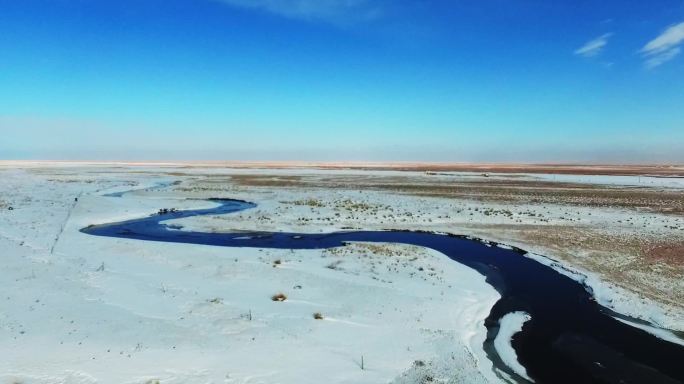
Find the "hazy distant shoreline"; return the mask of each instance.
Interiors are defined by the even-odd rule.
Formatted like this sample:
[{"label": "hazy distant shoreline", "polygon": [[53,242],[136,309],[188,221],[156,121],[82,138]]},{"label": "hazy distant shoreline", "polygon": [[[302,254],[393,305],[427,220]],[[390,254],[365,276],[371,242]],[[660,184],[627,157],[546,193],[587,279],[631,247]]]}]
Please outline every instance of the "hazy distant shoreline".
[{"label": "hazy distant shoreline", "polygon": [[37,166],[74,164],[79,166],[88,165],[153,166],[176,166],[195,167],[238,168],[304,169],[308,168],[317,169],[328,169],[379,170],[438,172],[518,173],[528,173],[541,174],[545,173],[585,175],[619,175],[630,176],[647,175],[665,177],[684,177],[684,165],[680,164],[565,164],[486,163],[409,162],[313,162],[291,161],[102,161],[68,160],[0,160],[0,166]]}]

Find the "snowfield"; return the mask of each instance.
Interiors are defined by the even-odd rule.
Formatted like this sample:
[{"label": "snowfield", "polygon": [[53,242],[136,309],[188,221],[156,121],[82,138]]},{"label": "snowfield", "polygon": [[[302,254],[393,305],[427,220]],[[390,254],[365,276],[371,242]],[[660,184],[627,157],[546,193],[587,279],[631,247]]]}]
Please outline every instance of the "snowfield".
[{"label": "snowfield", "polygon": [[[419,229],[470,235],[531,250],[528,256],[572,276],[593,289],[602,305],[670,329],[684,330],[682,303],[677,300],[658,302],[639,295],[640,286],[631,291],[587,267],[593,256],[579,252],[579,266],[534,254],[554,256],[558,249],[511,235],[514,224],[531,227],[581,225],[621,231],[637,230],[667,239],[680,239],[684,222],[679,215],[646,212],[641,215],[627,209],[542,204],[510,204],[506,202],[419,196],[360,189],[356,178],[382,176],[391,181],[409,174],[417,180],[473,179],[474,175],[462,172],[430,177],[418,172],[296,169],[231,169],[191,167],[170,164],[148,165],[16,162],[0,164],[0,259],[2,264],[0,312],[0,384],[105,383],[148,384],[165,383],[397,383],[448,382],[484,383],[508,381],[505,374],[494,370],[482,347],[486,334],[484,320],[499,296],[480,274],[432,250],[406,245],[356,243],[328,250],[270,250],[152,242],[89,236],[78,231],[85,226],[148,216],[162,208],[193,209],[213,206],[205,198],[222,197],[257,202],[257,208],[229,215],[192,217],[169,221],[183,230],[211,231],[258,230],[304,232],[327,232],[346,229]],[[526,374],[509,342],[528,318],[523,312],[504,316],[495,346],[503,361],[523,378]],[[558,175],[559,182],[640,186],[645,182],[669,191],[682,187],[680,179]],[[647,281],[662,292],[679,292],[684,283],[678,269],[663,269],[676,277]],[[525,178],[555,183],[556,175],[487,175],[486,181]],[[241,184],[237,176],[261,175],[284,186],[254,185]],[[336,187],[288,187],[303,175],[315,183],[334,180]],[[287,296],[284,301],[271,300],[279,292]]]},{"label": "snowfield", "polygon": [[[317,383],[321,382],[354,383],[413,382],[429,376],[435,379],[489,382],[498,380],[481,348],[485,335],[483,321],[498,296],[481,275],[435,252],[417,247],[356,244],[340,249],[302,251],[243,249],[145,242],[88,236],[77,231],[87,225],[148,215],[163,207],[196,208],[212,203],[180,199],[171,192],[138,190],[119,198],[101,196],[126,184],[134,190],[163,181],[163,177],[141,178],[71,172],[64,175],[17,170],[2,171],[2,199],[10,203],[14,210],[3,210],[0,219],[0,247],[3,251],[0,283],[4,288],[0,307],[0,383]],[[435,276],[416,277],[417,267],[438,271]],[[288,296],[282,303],[270,299],[278,292]],[[314,319],[314,313],[321,313],[323,320]]]}]

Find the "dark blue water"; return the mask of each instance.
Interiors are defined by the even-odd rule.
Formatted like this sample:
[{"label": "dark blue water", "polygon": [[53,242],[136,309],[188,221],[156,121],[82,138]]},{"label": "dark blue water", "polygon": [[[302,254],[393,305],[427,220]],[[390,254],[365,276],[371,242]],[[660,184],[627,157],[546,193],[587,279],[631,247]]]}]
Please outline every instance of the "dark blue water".
[{"label": "dark blue water", "polygon": [[202,215],[226,214],[252,208],[255,204],[234,200],[213,200],[220,206],[213,208],[182,211],[121,222],[90,226],[80,231],[92,235],[151,241],[186,243],[231,247],[294,249],[317,249],[338,247],[352,241],[399,243],[427,247],[443,253],[453,260],[476,270],[500,293],[501,298],[494,306],[485,322],[489,335],[484,347],[494,364],[520,381],[524,381],[502,364],[492,346],[500,318],[511,311],[525,311],[532,316],[512,341],[521,365],[526,367],[529,376],[539,383],[684,383],[684,347],[657,338],[646,332],[617,321],[608,310],[597,304],[583,285],[525,256],[523,250],[492,247],[460,236],[410,231],[358,231],[311,234],[277,232],[239,233],[209,233],[178,230],[161,223],[165,220]]}]

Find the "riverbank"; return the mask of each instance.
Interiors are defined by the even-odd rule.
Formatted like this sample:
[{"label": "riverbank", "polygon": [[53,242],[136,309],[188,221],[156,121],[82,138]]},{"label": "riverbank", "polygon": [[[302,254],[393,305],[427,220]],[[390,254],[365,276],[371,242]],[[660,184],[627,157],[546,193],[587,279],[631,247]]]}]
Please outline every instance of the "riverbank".
[{"label": "riverbank", "polygon": [[[668,328],[684,331],[684,261],[677,249],[684,249],[684,216],[680,213],[684,199],[684,187],[679,179],[609,176],[556,176],[561,180],[553,181],[553,176],[506,176],[456,175],[438,176],[401,172],[382,172],[369,174],[352,171],[333,173],[319,171],[230,170],[225,173],[205,173],[202,178],[178,187],[189,195],[211,193],[256,201],[260,205],[255,211],[229,219],[237,228],[308,232],[350,229],[419,229],[468,235],[515,246],[550,258],[579,273],[589,276],[603,304]],[[216,217],[189,218],[182,223],[189,229],[218,232],[227,225],[226,218]]]},{"label": "riverbank", "polygon": [[[529,176],[435,175],[414,172],[302,170],[243,170],[177,167],[65,166],[4,169],[1,205],[14,209],[2,211],[0,240],[15,256],[3,283],[23,293],[4,302],[2,325],[9,345],[21,352],[11,364],[27,370],[11,372],[48,383],[71,374],[54,368],[77,362],[79,382],[109,382],[106,366],[126,362],[109,357],[114,349],[127,359],[137,359],[130,370],[121,372],[118,382],[144,382],[161,377],[163,382],[218,382],[226,364],[220,357],[232,353],[211,343],[215,337],[231,345],[236,332],[224,323],[242,321],[252,305],[233,302],[225,292],[242,292],[234,286],[222,287],[207,264],[195,269],[200,258],[216,264],[225,257],[245,261],[261,257],[264,269],[242,269],[242,273],[274,279],[271,273],[314,272],[279,267],[290,253],[253,254],[248,251],[218,251],[211,247],[194,248],[164,245],[150,247],[116,242],[103,246],[73,233],[86,225],[134,218],[165,208],[196,208],[211,204],[185,198],[229,197],[258,202],[258,208],[229,217],[200,217],[178,220],[185,229],[220,232],[232,229],[307,232],[325,232],[353,228],[380,229],[417,229],[467,234],[513,245],[558,259],[564,266],[591,272],[599,281],[614,284],[625,291],[605,296],[651,321],[674,328],[682,325],[678,285],[683,283],[677,261],[657,256],[654,263],[639,262],[641,254],[615,238],[651,239],[656,244],[676,244],[683,225],[676,206],[677,180],[654,178],[616,179],[609,177],[554,181],[553,176],[538,176],[528,185]],[[407,346],[403,355],[382,357],[392,361],[371,374],[347,371],[357,359],[348,350],[346,363],[323,365],[340,374],[339,382],[414,380],[416,376],[448,377],[454,373],[444,356],[458,356],[458,366],[469,382],[485,379],[489,371],[469,339],[460,338],[487,313],[463,313],[464,301],[437,302],[438,307],[415,307],[413,295],[402,290],[388,290],[380,300],[401,309],[406,305],[423,313],[443,313],[445,305],[459,307],[448,324],[438,323],[426,327],[437,333],[423,331],[424,324],[389,331],[378,344],[409,332],[418,334],[412,343],[429,345],[424,348]],[[316,265],[326,273],[344,276],[363,286],[365,277],[375,284],[387,284],[382,267],[378,276],[369,269],[369,262],[379,263],[401,250],[361,249],[350,257],[360,257],[358,267],[350,273],[329,264]],[[318,336],[302,336],[314,328],[281,329],[266,336],[280,340],[308,348],[318,343]],[[58,346],[59,358],[39,368],[32,366],[28,355],[42,343]],[[337,305],[353,317],[360,315],[358,302],[348,303],[331,291],[328,297],[307,297],[306,303]],[[55,308],[70,308],[84,317],[41,324],[45,315],[56,315]],[[306,371],[299,362],[277,355],[269,355],[277,370]],[[386,311],[377,315],[377,327],[385,323],[412,324],[414,312],[391,318]],[[313,313],[280,319],[280,307],[269,316],[280,320],[258,324],[269,329],[282,320],[291,323],[313,319]],[[201,317],[202,307],[224,309],[228,301],[235,310]],[[251,376],[254,366],[232,371],[234,383]],[[340,350],[323,354],[318,348],[311,354],[329,361],[344,355]],[[331,260],[339,256],[311,251],[311,259]],[[100,196],[130,189],[139,190],[120,198]],[[119,333],[123,324],[133,324],[135,332]],[[595,246],[603,242],[614,245],[608,253]],[[167,373],[165,358],[180,369]],[[199,364],[191,356],[207,356],[208,363]],[[227,263],[219,275],[232,279]],[[328,316],[328,322],[352,325],[338,321],[339,315]],[[178,181],[177,185],[162,189],[156,185]],[[261,292],[270,306],[273,293]],[[467,289],[483,294],[489,286]],[[188,340],[197,340],[201,348],[191,348]],[[51,292],[65,286],[69,295]],[[355,297],[365,301],[368,292],[362,291]],[[439,268],[442,264],[438,258],[428,267]],[[204,368],[194,371],[183,360]],[[100,332],[118,336],[103,340]],[[211,327],[197,326],[208,318]],[[142,291],[141,300],[128,301]],[[176,350],[164,350],[175,341]],[[435,282],[423,281],[427,290]],[[599,196],[588,201],[584,194]]]}]

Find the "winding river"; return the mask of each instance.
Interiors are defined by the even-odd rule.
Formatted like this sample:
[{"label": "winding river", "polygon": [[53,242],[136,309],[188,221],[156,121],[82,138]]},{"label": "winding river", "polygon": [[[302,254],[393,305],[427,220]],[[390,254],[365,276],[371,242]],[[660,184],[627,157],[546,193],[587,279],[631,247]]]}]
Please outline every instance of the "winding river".
[{"label": "winding river", "polygon": [[527,382],[502,363],[493,347],[499,321],[505,314],[516,311],[524,311],[532,317],[511,341],[520,363],[526,368],[528,375],[538,383],[684,383],[684,347],[658,338],[646,332],[615,319],[616,314],[596,303],[591,294],[582,284],[524,255],[524,251],[517,249],[507,249],[460,236],[423,232],[401,231],[353,231],[316,234],[273,232],[245,233],[210,233],[180,230],[172,225],[162,223],[167,220],[203,215],[227,214],[253,208],[255,204],[243,201],[213,199],[217,206],[213,208],[189,210],[161,214],[120,222],[91,226],[81,229],[85,234],[139,240],[212,245],[216,246],[291,249],[319,249],[343,246],[347,242],[375,242],[408,244],[431,248],[446,255],[453,260],[478,271],[500,293],[501,298],[494,306],[485,322],[488,332],[484,347],[489,357],[497,367],[519,382]]}]

